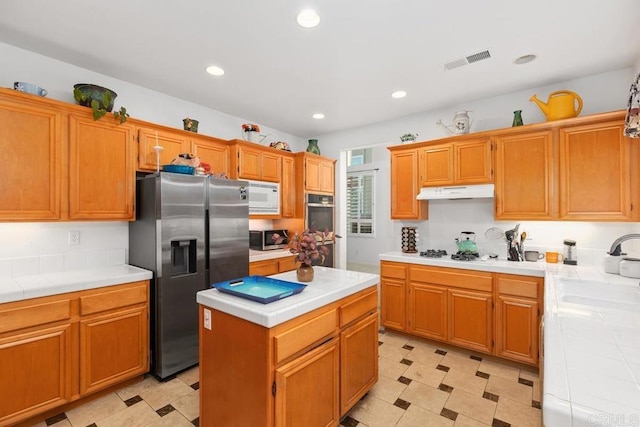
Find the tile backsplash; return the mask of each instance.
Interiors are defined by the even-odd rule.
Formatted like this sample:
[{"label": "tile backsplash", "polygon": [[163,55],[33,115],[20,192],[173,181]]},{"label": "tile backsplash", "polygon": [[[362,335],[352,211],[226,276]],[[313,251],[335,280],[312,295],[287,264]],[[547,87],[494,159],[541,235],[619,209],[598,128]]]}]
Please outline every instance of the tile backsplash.
[{"label": "tile backsplash", "polygon": [[[0,278],[19,277],[41,274],[89,269],[123,264],[127,263],[128,233],[128,222],[57,222],[55,223],[0,223],[0,236],[4,244],[0,246]],[[69,235],[71,231],[80,232],[80,243],[76,245],[69,245]]]}]

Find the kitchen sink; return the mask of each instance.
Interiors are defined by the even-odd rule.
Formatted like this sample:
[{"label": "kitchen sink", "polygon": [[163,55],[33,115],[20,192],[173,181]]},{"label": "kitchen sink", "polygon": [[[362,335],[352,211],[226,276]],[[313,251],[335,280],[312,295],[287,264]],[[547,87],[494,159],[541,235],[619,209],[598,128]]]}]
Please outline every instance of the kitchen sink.
[{"label": "kitchen sink", "polygon": [[583,281],[578,281],[564,278],[556,281],[555,285],[557,298],[558,303],[568,303],[594,307],[617,309],[627,311],[640,311],[640,287],[636,288],[628,286],[618,285],[601,282]]}]

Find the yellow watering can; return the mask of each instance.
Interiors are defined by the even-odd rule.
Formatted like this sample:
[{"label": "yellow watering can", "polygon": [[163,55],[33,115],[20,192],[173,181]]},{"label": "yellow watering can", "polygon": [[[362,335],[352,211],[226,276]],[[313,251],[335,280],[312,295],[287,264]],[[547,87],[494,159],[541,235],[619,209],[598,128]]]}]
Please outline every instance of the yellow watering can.
[{"label": "yellow watering can", "polygon": [[[583,106],[583,102],[580,96],[574,92],[567,90],[559,90],[549,94],[548,100],[546,104],[539,99],[534,93],[530,99],[530,101],[535,102],[542,111],[545,116],[547,121],[551,121],[568,118],[576,117],[581,111]],[[576,100],[577,102],[577,109],[576,106]]]}]

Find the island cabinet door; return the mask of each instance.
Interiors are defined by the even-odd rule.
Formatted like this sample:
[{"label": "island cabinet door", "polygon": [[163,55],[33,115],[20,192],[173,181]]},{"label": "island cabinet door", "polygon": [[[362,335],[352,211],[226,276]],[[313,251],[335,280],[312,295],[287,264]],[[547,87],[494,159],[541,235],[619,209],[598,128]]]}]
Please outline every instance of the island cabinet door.
[{"label": "island cabinet door", "polygon": [[344,416],[373,385],[377,382],[378,374],[378,315],[376,311],[354,325],[343,331],[340,336],[341,370],[340,416]]},{"label": "island cabinet door", "polygon": [[275,375],[275,427],[295,427],[299,426],[314,427],[337,426],[339,422],[339,343],[338,339],[332,339],[311,351],[276,369]]}]

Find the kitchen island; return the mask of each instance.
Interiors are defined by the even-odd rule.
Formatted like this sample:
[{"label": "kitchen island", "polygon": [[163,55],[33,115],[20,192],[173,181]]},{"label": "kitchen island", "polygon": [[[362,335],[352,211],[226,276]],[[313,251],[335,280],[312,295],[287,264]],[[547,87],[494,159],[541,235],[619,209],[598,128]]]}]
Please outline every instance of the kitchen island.
[{"label": "kitchen island", "polygon": [[[341,417],[378,381],[378,275],[321,267],[314,267],[315,277],[301,293],[266,305],[221,293],[215,288],[197,293],[200,317],[200,425],[205,426],[273,426],[280,425],[337,426]],[[296,272],[292,271],[269,277],[297,283]]]}]

